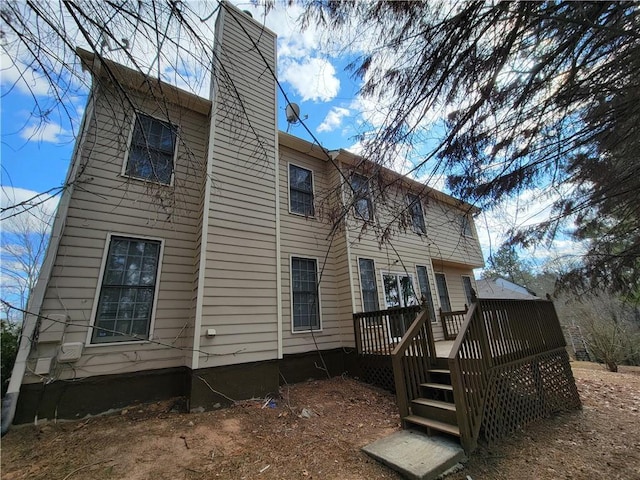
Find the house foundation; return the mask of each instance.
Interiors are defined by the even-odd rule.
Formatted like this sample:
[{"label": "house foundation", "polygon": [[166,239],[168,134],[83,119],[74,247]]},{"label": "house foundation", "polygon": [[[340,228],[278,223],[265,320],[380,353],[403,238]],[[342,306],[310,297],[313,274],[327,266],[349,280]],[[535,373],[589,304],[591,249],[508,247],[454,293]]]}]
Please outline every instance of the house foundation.
[{"label": "house foundation", "polygon": [[355,350],[341,349],[328,350],[286,355],[282,359],[192,370],[184,367],[90,377],[76,381],[57,381],[47,384],[25,384],[21,389],[14,424],[30,423],[37,419],[78,419],[90,415],[97,415],[134,404],[164,400],[175,397],[187,397],[189,410],[211,410],[231,405],[235,401],[277,395],[280,386],[308,380],[337,376],[345,373],[356,377],[360,375]]}]

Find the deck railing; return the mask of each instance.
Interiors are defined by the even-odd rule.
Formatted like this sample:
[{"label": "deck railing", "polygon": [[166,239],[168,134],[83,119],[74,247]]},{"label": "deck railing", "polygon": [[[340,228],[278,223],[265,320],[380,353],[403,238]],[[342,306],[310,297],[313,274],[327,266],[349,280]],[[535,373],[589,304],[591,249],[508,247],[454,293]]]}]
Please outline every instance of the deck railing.
[{"label": "deck railing", "polygon": [[541,300],[499,300],[479,299],[471,306],[449,356],[449,363],[462,445],[468,453],[475,448],[482,428],[484,436],[490,442],[499,440],[525,424],[559,410],[580,407],[580,401],[570,367],[564,339],[552,302]]},{"label": "deck railing", "polygon": [[396,345],[391,354],[397,401],[401,419],[410,414],[409,407],[412,401],[420,396],[420,384],[428,381],[428,371],[436,360],[436,350],[428,310],[424,309],[413,322],[400,342]]},{"label": "deck railing", "polygon": [[356,344],[358,354],[390,355],[396,343],[398,343],[415,319],[417,314],[421,311],[422,307],[419,305],[415,306],[357,313],[353,315]]},{"label": "deck railing", "polygon": [[445,340],[455,340],[463,323],[469,307],[465,304],[464,310],[454,311],[444,311],[440,308],[439,312]]}]

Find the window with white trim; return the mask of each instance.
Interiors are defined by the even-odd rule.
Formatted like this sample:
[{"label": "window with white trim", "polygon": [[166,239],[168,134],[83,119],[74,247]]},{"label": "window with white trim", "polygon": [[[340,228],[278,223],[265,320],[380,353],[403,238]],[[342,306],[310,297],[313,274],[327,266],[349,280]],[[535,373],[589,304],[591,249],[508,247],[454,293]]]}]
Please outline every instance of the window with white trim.
[{"label": "window with white trim", "polygon": [[149,339],[150,327],[153,314],[154,301],[157,289],[157,278],[160,260],[161,242],[156,240],[111,236],[102,278],[91,343],[100,343],[145,340]]},{"label": "window with white trim", "polygon": [[373,259],[359,258],[360,283],[361,287],[363,304],[363,312],[379,310],[378,294],[377,290],[375,272],[375,265]]},{"label": "window with white trim", "polygon": [[313,175],[312,171],[308,169],[291,164],[289,164],[289,200],[290,212],[307,216],[314,216]]},{"label": "window with white trim", "polygon": [[382,274],[383,280],[386,308],[414,306],[418,304],[413,287],[413,280],[411,276],[404,273],[399,273],[385,272]]},{"label": "window with white trim", "polygon": [[471,225],[468,215],[461,215],[460,217],[460,221],[461,231],[464,236],[471,237],[473,236]]},{"label": "window with white trim", "polygon": [[422,234],[426,234],[426,228],[422,206],[419,196],[412,194],[407,194],[407,201],[409,212],[411,216],[412,225],[414,233]]},{"label": "window with white trim", "polygon": [[320,330],[320,317],[319,298],[317,282],[317,259],[298,257],[291,257],[292,315],[293,331],[298,332],[314,330]]},{"label": "window with white trim", "polygon": [[418,280],[421,296],[425,299],[428,310],[431,317],[431,321],[433,322],[437,321],[430,284],[429,280],[427,267],[418,265],[416,267],[418,276]]},{"label": "window with white trim", "polygon": [[351,185],[354,197],[354,207],[355,215],[361,219],[369,221],[373,219],[373,210],[370,195],[369,179],[367,177],[354,173],[351,176]]},{"label": "window with white trim", "polygon": [[470,276],[463,275],[462,277],[461,275],[464,290],[467,301],[467,305],[470,306],[472,302],[473,294],[473,289],[471,280]]},{"label": "window with white trim", "polygon": [[443,311],[447,312],[451,311],[451,307],[445,273],[435,273],[436,283],[437,288],[439,297],[440,307]]},{"label": "window with white trim", "polygon": [[135,121],[125,171],[126,175],[163,184],[170,184],[173,174],[177,129],[174,125],[141,113],[136,113]]}]

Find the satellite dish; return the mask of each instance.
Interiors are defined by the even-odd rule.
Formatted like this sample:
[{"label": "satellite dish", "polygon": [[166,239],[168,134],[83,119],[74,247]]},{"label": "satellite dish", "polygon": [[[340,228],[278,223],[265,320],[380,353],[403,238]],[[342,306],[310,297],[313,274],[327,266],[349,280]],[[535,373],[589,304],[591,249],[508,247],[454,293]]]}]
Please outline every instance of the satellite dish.
[{"label": "satellite dish", "polygon": [[294,103],[289,103],[285,109],[287,122],[291,124],[294,123],[298,123],[300,119],[299,115],[300,113],[300,109],[298,105]]}]

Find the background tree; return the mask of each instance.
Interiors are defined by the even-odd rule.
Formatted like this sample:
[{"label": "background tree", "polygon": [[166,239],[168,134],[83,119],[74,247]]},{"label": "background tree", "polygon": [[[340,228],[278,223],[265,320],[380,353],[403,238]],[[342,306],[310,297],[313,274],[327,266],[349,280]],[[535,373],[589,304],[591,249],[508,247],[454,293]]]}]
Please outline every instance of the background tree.
[{"label": "background tree", "polygon": [[[511,244],[526,245],[552,239],[563,233],[592,240],[583,268],[565,278],[575,280],[587,272],[590,287],[605,287],[626,293],[636,285],[640,236],[637,193],[638,172],[637,147],[640,118],[640,34],[639,5],[634,2],[355,2],[340,0],[310,4],[305,22],[322,22],[329,28],[359,33],[374,30],[378,45],[352,65],[354,73],[363,80],[362,93],[387,108],[383,127],[362,135],[366,157],[383,164],[399,148],[409,148],[418,153],[415,169],[425,169],[430,176],[446,175],[453,193],[487,208],[530,188],[554,201],[554,208],[543,222],[510,231]],[[443,119],[434,123],[434,112]]]},{"label": "background tree", "polygon": [[6,392],[15,360],[18,347],[19,333],[20,330],[17,324],[7,319],[0,319],[0,357],[1,367],[0,372],[1,394],[3,398]]},{"label": "background tree", "polygon": [[[48,208],[50,204],[40,204],[32,208],[26,207],[22,214],[12,217],[4,222],[1,235],[2,247],[0,251],[0,272],[2,295],[2,299],[24,310],[26,308],[29,295],[37,281],[48,243],[52,218],[52,213]],[[11,318],[15,321],[21,319],[21,313],[18,318]],[[16,313],[10,311],[8,318]]]},{"label": "background tree", "polygon": [[596,293],[592,290],[590,295],[581,297],[565,296],[565,302],[568,308],[564,308],[564,313],[573,324],[580,326],[591,355],[594,360],[605,364],[608,370],[614,372],[618,371],[618,366],[624,364],[636,365],[640,364],[640,323],[638,319],[638,309],[621,298],[605,292]]},{"label": "background tree", "polygon": [[529,288],[534,278],[531,265],[528,261],[521,259],[515,247],[511,245],[504,244],[488,258],[487,266],[482,273],[483,278],[501,277],[513,282]]}]

